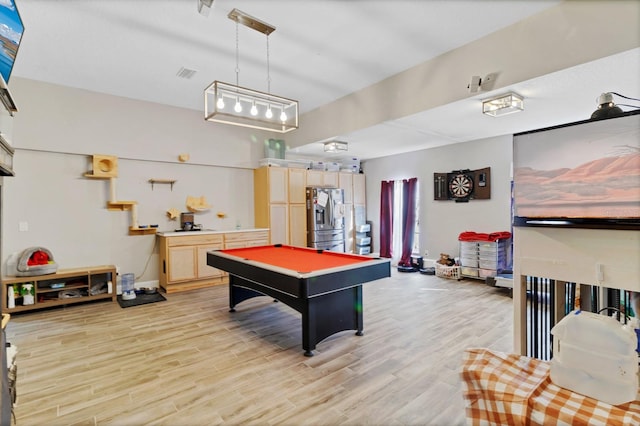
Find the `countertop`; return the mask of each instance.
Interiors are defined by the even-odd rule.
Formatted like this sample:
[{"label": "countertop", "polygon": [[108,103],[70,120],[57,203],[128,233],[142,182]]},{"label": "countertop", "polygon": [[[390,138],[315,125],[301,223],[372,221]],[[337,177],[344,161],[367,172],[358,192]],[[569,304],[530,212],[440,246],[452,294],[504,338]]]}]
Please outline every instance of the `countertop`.
[{"label": "countertop", "polygon": [[190,236],[199,235],[222,234],[226,234],[242,232],[269,231],[269,228],[246,228],[244,229],[218,230],[207,229],[203,229],[199,231],[161,231],[156,233],[156,235],[166,237],[175,237]]}]

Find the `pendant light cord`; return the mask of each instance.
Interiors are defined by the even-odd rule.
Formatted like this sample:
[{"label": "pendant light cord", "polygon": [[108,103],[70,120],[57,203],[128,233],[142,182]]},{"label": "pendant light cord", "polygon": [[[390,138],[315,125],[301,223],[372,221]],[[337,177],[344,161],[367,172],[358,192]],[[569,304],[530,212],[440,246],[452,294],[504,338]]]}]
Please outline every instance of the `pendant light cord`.
[{"label": "pendant light cord", "polygon": [[267,62],[267,93],[269,94],[271,93],[270,86],[271,81],[270,74],[270,62],[269,41],[269,36],[267,33],[266,38],[266,42]]},{"label": "pendant light cord", "polygon": [[236,74],[236,86],[239,86],[239,70],[240,72],[239,65],[239,24],[236,20],[236,66],[235,70]]}]

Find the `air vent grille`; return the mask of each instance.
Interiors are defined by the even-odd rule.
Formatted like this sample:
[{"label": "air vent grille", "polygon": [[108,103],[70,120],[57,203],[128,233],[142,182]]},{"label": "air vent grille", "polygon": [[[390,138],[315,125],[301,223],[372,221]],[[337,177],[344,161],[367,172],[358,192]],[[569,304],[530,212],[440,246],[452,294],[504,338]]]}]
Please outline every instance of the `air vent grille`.
[{"label": "air vent grille", "polygon": [[182,67],[181,67],[177,73],[176,75],[180,78],[189,79],[190,79],[194,76],[197,71],[195,70],[190,69]]}]

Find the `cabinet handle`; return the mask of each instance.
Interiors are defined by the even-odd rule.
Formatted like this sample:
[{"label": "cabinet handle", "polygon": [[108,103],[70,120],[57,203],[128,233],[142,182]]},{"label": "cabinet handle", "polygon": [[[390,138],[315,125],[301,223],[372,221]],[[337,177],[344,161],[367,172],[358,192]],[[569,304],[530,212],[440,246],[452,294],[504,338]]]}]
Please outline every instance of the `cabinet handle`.
[{"label": "cabinet handle", "polygon": [[166,260],[163,260],[163,274],[166,274]]}]

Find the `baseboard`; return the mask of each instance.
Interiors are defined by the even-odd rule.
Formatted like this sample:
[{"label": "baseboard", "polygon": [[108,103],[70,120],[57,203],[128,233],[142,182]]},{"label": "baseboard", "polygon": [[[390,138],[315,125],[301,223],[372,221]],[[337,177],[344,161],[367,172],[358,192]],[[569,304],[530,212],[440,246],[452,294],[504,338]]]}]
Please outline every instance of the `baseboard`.
[{"label": "baseboard", "polygon": [[[159,288],[159,280],[151,280],[149,281],[139,282],[135,282],[134,284],[134,288]],[[118,295],[122,294],[122,290],[120,281],[117,284],[117,293]]]}]

